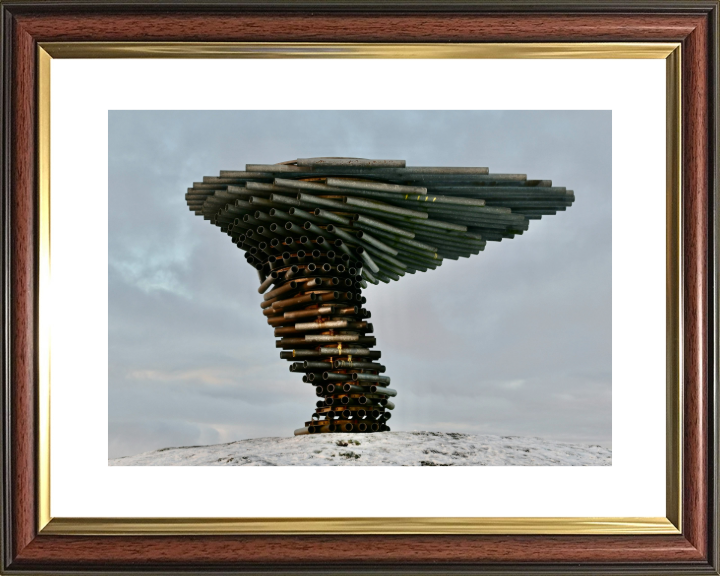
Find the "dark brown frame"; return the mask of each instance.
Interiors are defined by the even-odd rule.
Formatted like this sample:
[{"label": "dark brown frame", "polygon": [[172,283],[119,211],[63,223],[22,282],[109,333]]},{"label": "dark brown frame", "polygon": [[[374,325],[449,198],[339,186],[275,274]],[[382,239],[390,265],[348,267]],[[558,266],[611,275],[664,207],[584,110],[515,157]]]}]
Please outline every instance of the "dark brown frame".
[{"label": "dark brown frame", "polygon": [[[336,573],[477,572],[490,573],[719,573],[717,385],[717,151],[718,1],[538,2],[522,0],[498,2],[304,2],[300,0],[215,2],[58,0],[35,2],[7,0],[0,4],[2,32],[0,82],[2,101],[0,150],[2,315],[2,554],[0,568],[3,573],[128,572],[166,571],[272,573],[323,572]],[[374,535],[335,536],[53,536],[37,533],[37,465],[36,452],[38,219],[36,157],[37,149],[36,59],[38,42],[63,41],[406,42],[682,42],[683,210],[683,356],[684,410],[682,535],[607,536]]]}]

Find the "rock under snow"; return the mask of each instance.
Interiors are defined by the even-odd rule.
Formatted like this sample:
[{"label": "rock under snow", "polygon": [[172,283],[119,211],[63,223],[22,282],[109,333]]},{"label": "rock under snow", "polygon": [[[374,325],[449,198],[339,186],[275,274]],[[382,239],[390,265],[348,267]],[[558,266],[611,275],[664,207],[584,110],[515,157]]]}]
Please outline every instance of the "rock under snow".
[{"label": "rock under snow", "polygon": [[110,466],[285,466],[294,465],[317,466],[387,466],[391,465],[408,466],[611,466],[612,450],[595,445],[567,444],[538,438],[434,432],[384,432],[368,434],[342,433],[248,439],[225,444],[171,448],[110,460]]}]

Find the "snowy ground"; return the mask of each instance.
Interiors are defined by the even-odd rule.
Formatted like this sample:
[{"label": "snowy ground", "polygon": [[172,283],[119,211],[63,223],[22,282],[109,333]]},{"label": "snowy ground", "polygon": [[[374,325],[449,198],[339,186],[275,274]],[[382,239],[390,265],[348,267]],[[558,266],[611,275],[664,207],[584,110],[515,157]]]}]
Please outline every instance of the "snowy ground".
[{"label": "snowy ground", "polygon": [[110,466],[287,466],[296,465],[319,466],[387,466],[391,465],[414,466],[611,466],[612,450],[595,445],[565,444],[537,438],[499,436],[433,432],[385,432],[369,434],[342,433],[307,435],[284,438],[274,437],[242,440],[226,444],[161,449],[133,456],[109,460]]}]

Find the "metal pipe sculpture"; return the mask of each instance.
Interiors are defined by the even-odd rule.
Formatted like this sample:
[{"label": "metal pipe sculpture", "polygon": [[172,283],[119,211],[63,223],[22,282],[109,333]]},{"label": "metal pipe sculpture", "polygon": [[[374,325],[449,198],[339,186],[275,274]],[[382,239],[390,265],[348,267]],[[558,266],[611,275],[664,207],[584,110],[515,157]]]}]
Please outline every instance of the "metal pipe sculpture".
[{"label": "metal pipe sculpture", "polygon": [[368,284],[395,282],[405,275],[437,269],[445,258],[456,260],[480,253],[488,241],[508,240],[526,231],[531,220],[562,211],[573,204],[575,194],[546,180],[529,180],[523,174],[490,174],[488,168],[408,167],[403,160],[371,160],[351,158],[307,158],[272,165],[248,164],[245,171],[221,171],[220,177],[205,177],[190,188],[185,197],[190,210],[221,229],[245,254],[246,261],[258,271],[263,300],[260,305],[276,337],[281,359],[290,361],[290,372],[303,373],[303,381],[315,387],[318,398],[315,413],[295,434],[387,431],[396,393],[375,349],[376,343],[362,291]]}]

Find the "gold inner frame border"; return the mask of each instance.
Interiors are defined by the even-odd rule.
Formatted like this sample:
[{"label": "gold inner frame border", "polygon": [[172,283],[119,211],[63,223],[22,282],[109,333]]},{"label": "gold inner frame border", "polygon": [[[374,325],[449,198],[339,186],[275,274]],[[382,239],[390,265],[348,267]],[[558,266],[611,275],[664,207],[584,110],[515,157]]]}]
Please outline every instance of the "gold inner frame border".
[{"label": "gold inner frame border", "polygon": [[[682,219],[681,200],[681,44],[675,43],[371,44],[312,43],[193,43],[179,42],[139,43],[86,42],[62,42],[58,43],[39,43],[37,60],[38,144],[37,164],[39,221],[38,240],[39,268],[38,385],[37,408],[38,420],[37,463],[38,467],[37,514],[39,533],[56,535],[122,535],[339,534],[547,534],[609,535],[680,534],[682,529],[682,326],[681,285],[682,257],[680,229]],[[268,58],[489,59],[666,59],[666,427],[666,517],[648,518],[622,517],[592,518],[587,517],[443,518],[53,518],[50,513],[50,475],[51,329],[48,311],[51,255],[50,200],[50,84],[51,62],[55,58],[153,58],[157,59],[226,58]]]}]

